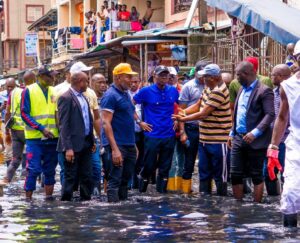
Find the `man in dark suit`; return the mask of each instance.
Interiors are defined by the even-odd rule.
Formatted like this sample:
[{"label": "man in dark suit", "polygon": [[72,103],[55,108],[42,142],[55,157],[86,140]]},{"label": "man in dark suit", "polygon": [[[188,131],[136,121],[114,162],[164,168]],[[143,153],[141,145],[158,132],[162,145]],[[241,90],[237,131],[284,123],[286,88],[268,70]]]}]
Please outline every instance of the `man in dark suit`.
[{"label": "man in dark suit", "polygon": [[83,95],[87,88],[88,75],[83,72],[77,72],[71,75],[71,88],[60,97],[58,101],[58,116],[60,133],[57,150],[65,154],[64,168],[65,166],[64,178],[65,178],[62,189],[62,200],[68,201],[72,199],[73,189],[77,179],[79,179],[80,187],[80,196],[82,200],[89,200],[91,197],[93,183],[92,180],[92,170],[91,155],[94,148],[93,121],[88,102]]},{"label": "man in dark suit", "polygon": [[236,72],[238,80],[242,86],[239,92],[235,106],[234,113],[234,121],[233,126],[228,143],[228,146],[232,149],[231,154],[231,177],[234,197],[240,201],[243,197],[243,178],[250,177],[254,185],[254,201],[261,202],[263,194],[263,163],[266,156],[266,152],[272,136],[272,131],[270,126],[273,121],[275,116],[274,109],[274,95],[272,90],[258,81],[252,64],[248,62],[241,62],[237,67]]}]

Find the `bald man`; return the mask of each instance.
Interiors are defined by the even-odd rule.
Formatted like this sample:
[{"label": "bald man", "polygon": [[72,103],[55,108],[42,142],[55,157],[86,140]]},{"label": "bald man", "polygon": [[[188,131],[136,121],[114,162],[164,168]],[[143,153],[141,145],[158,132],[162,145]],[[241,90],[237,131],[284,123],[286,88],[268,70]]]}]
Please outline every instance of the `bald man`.
[{"label": "bald man", "polygon": [[221,74],[222,79],[224,83],[225,83],[228,88],[229,88],[229,86],[231,82],[233,79],[232,74],[227,72],[225,72]]},{"label": "bald man", "polygon": [[103,95],[106,91],[108,87],[106,78],[102,74],[98,73],[97,73],[92,76],[92,88],[95,92],[97,96],[98,99],[98,103],[100,107],[100,101]]},{"label": "bald man", "polygon": [[82,200],[90,200],[93,188],[92,171],[92,166],[91,157],[94,150],[93,119],[89,104],[83,93],[87,90],[88,79],[88,75],[83,72],[76,72],[71,74],[71,88],[59,97],[58,102],[58,116],[60,133],[58,142],[57,151],[64,154],[64,178],[62,190],[62,196],[61,200],[66,201],[70,201],[73,196],[73,190],[78,179],[80,186],[80,196]]},{"label": "bald man", "polygon": [[[277,118],[278,117],[280,105],[281,104],[280,91],[281,83],[291,77],[291,71],[289,67],[285,64],[280,64],[276,66],[273,69],[271,74],[272,82],[275,87],[273,91],[274,93],[274,98],[275,118]],[[268,195],[272,196],[276,196],[281,194],[279,189],[277,175],[275,179],[276,180],[270,180],[268,171],[267,166],[267,161],[265,161],[264,170],[265,183]],[[286,148],[285,147],[285,141],[289,133],[289,122],[286,127],[285,132],[278,147],[279,147],[279,155],[278,159],[283,169],[284,168],[285,152]],[[284,180],[282,176],[281,180],[283,184]],[[275,170],[274,173],[277,174],[278,170]],[[272,123],[272,128],[274,127],[274,123]]]},{"label": "bald man", "polygon": [[251,178],[254,185],[254,202],[262,202],[264,185],[263,170],[264,161],[266,156],[267,149],[271,139],[272,131],[270,124],[274,121],[274,95],[271,89],[259,82],[252,64],[249,62],[241,62],[236,69],[237,78],[242,87],[238,94],[234,110],[233,126],[228,143],[229,148],[231,148],[231,178],[234,197],[240,201],[243,197],[243,180],[246,176]]}]

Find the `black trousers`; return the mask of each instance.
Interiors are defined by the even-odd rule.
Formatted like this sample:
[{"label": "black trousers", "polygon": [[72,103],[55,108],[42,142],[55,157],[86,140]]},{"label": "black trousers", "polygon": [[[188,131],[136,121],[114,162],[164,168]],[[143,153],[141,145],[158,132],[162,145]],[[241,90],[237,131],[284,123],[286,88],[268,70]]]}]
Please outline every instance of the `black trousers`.
[{"label": "black trousers", "polygon": [[168,178],[169,171],[172,165],[172,161],[175,145],[175,137],[163,138],[154,138],[145,136],[144,153],[144,166],[141,171],[140,175],[145,179],[149,180],[153,172],[158,168],[158,176],[161,178]]},{"label": "black trousers", "polygon": [[136,160],[136,150],[135,146],[118,146],[123,158],[123,166],[118,167],[118,166],[113,165],[112,156],[112,151],[110,146],[105,146],[105,152],[103,156],[103,165],[105,172],[105,176],[108,182],[107,191],[112,191],[112,190],[117,192],[119,190],[121,186],[123,186],[127,188],[128,184],[128,182],[132,177],[134,171]]},{"label": "black trousers", "polygon": [[185,160],[183,174],[182,178],[187,180],[192,178],[192,174],[194,170],[194,167],[198,151],[199,141],[199,127],[198,125],[190,124],[185,124],[185,131],[190,142],[190,146],[186,148],[185,149]]},{"label": "black trousers", "polygon": [[82,200],[90,200],[92,192],[93,187],[92,172],[92,160],[91,162],[92,153],[91,148],[86,148],[81,151],[75,153],[75,157],[73,162],[67,162],[65,158],[64,163],[64,180],[62,190],[62,201],[68,201],[72,199],[74,187],[79,181],[80,187],[80,196]]}]

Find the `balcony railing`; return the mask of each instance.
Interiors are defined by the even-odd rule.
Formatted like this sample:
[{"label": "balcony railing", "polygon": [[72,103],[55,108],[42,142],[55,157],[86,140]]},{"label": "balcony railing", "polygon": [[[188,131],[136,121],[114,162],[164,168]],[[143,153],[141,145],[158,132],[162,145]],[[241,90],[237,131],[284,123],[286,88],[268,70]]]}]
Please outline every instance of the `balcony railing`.
[{"label": "balcony railing", "polygon": [[3,64],[4,70],[8,70],[14,68],[19,68],[19,60],[15,59],[15,60],[13,59],[11,60],[3,60]]}]

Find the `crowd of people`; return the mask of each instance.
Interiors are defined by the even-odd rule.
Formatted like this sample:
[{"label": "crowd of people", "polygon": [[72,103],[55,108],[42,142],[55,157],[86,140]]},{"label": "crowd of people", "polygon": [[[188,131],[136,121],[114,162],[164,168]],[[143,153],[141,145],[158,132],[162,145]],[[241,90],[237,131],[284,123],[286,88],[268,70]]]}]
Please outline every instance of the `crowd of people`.
[{"label": "crowd of people", "polygon": [[[70,62],[65,69],[65,81],[57,86],[52,86],[56,72],[48,65],[41,66],[36,73],[27,70],[24,76],[25,87],[18,87],[13,78],[7,79],[8,100],[6,105],[5,124],[5,147],[12,145],[12,158],[8,163],[7,172],[2,182],[10,183],[22,161],[26,161],[26,178],[24,187],[27,199],[31,200],[36,187],[37,180],[41,175],[47,199],[53,199],[53,193],[57,163],[60,167],[61,201],[72,201],[74,191],[79,191],[81,200],[87,200],[106,192],[108,203],[128,199],[128,189],[136,189],[141,193],[147,192],[150,183],[155,184],[158,193],[176,192],[188,195],[192,193],[192,183],[194,168],[198,156],[199,192],[203,195],[212,194],[215,186],[217,196],[227,196],[229,182],[231,183],[234,198],[241,201],[253,183],[253,198],[256,203],[262,202],[265,184],[268,195],[280,195],[279,180],[283,185],[281,207],[284,217],[284,226],[291,227],[297,226],[297,213],[300,208],[299,180],[297,174],[300,158],[297,149],[299,142],[299,92],[300,40],[290,52],[294,61],[292,65],[280,64],[274,67],[270,78],[258,74],[258,59],[250,56],[238,64],[235,71],[237,79],[233,80],[231,74],[223,72],[218,65],[201,61],[197,62],[194,69],[194,77],[183,84],[178,83],[178,74],[176,68],[160,65],[156,66],[153,73],[153,83],[142,83],[138,73],[133,71],[129,63],[121,63],[113,68],[113,83],[109,86],[106,79],[102,74],[96,73],[90,78],[90,72],[93,68],[81,62]],[[278,170],[285,173],[277,178]]]}]

